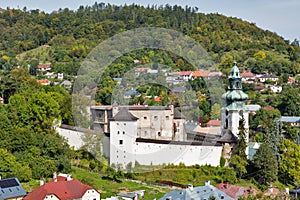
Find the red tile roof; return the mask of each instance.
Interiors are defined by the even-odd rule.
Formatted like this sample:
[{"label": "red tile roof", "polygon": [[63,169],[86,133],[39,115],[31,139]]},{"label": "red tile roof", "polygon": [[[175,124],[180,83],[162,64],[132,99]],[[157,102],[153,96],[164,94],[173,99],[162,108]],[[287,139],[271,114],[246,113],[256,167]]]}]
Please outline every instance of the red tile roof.
[{"label": "red tile roof", "polygon": [[237,199],[239,197],[246,197],[251,193],[255,196],[257,192],[255,189],[249,187],[237,186],[226,183],[221,183],[217,185],[216,188],[222,191],[232,198]]},{"label": "red tile roof", "polygon": [[194,74],[191,76],[196,77],[204,77],[209,76],[207,75],[211,72],[208,70],[197,70],[199,71],[194,71]]},{"label": "red tile roof", "polygon": [[207,126],[221,126],[221,120],[210,120],[207,122]]},{"label": "red tile roof", "polygon": [[183,71],[179,72],[179,75],[182,76],[188,76],[192,74],[194,72],[190,71]]},{"label": "red tile roof", "polygon": [[67,181],[65,177],[58,176],[57,178],[57,182],[52,181],[45,184],[34,190],[27,195],[24,199],[25,200],[44,200],[47,194],[48,195],[54,195],[60,199],[63,200],[80,198],[85,194],[88,189],[94,189],[90,186],[84,184],[79,181],[74,179]]},{"label": "red tile roof", "polygon": [[48,69],[52,67],[49,65],[38,65],[38,67],[36,68],[41,69]]},{"label": "red tile roof", "polygon": [[240,75],[245,78],[250,78],[254,77],[254,74],[251,72],[244,72]]},{"label": "red tile roof", "polygon": [[41,79],[43,80],[38,80],[36,81],[42,84],[48,84],[50,82],[46,79]]}]

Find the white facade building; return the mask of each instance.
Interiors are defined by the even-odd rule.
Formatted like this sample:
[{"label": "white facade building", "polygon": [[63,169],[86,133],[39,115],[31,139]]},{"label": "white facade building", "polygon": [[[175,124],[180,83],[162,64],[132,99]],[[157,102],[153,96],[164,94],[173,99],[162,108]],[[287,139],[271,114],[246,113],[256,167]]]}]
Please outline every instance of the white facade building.
[{"label": "white facade building", "polygon": [[171,163],[176,164],[183,163],[188,166],[197,164],[202,165],[206,165],[218,166],[222,151],[222,145],[203,145],[201,142],[154,139],[146,138],[140,138],[138,132],[138,118],[128,111],[127,109],[123,108],[118,112],[110,122],[110,157],[109,155],[110,165],[114,164],[118,166],[123,166],[124,169],[130,163],[133,167],[136,162],[143,165],[159,165]]}]

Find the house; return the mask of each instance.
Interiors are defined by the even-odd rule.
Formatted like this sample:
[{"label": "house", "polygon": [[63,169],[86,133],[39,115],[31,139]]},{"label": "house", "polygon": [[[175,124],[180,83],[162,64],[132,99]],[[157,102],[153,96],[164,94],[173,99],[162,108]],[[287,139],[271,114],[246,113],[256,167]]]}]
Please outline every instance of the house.
[{"label": "house", "polygon": [[278,81],[278,76],[271,74],[264,74],[260,76],[259,77],[259,81],[263,83],[267,81],[271,81],[276,82]]},{"label": "house", "polygon": [[237,186],[222,182],[216,186],[216,188],[222,191],[232,198],[237,200],[238,199],[243,197],[247,197],[251,195],[256,196],[257,192],[254,188],[251,187]]},{"label": "house", "polygon": [[221,120],[209,120],[207,123],[207,127],[220,127],[221,125]]},{"label": "house", "polygon": [[129,90],[125,92],[124,93],[124,98],[126,99],[130,99],[132,96],[137,97],[141,96],[141,93],[137,92],[139,91],[133,90]]},{"label": "house", "polygon": [[213,199],[220,200],[222,199],[227,200],[231,200],[235,199],[231,197],[226,194],[226,193],[211,185],[210,186],[210,181],[206,181],[204,186],[192,187],[194,186],[190,184],[187,188],[180,191],[181,190],[174,190],[169,193],[165,194],[160,200],[192,200],[190,199],[205,200]]},{"label": "house", "polygon": [[42,200],[46,199],[53,200],[65,200],[70,199],[91,200],[89,199],[96,200],[100,200],[100,193],[95,189],[88,185],[84,184],[79,181],[75,179],[72,179],[70,175],[63,174],[59,174],[57,177],[55,172],[54,172],[52,181],[49,182],[44,184],[44,183],[39,187],[35,189],[27,195],[24,199],[25,200]]},{"label": "house", "polygon": [[21,200],[27,194],[17,178],[9,178],[1,180],[0,181],[0,200]]},{"label": "house", "polygon": [[46,78],[55,78],[56,74],[55,76],[54,72],[47,72],[45,75]]},{"label": "house", "polygon": [[179,72],[179,76],[185,81],[189,81],[188,80],[192,79],[192,76],[194,72],[192,71],[183,71]]},{"label": "house", "polygon": [[51,66],[52,65],[38,65],[37,68],[38,71],[50,71],[52,69]]},{"label": "house", "polygon": [[280,85],[272,85],[269,87],[272,92],[275,93],[280,93],[282,90],[282,86]]},{"label": "house", "polygon": [[144,190],[138,190],[136,191],[131,192],[125,191],[123,191],[117,194],[117,197],[120,197],[121,199],[128,200],[136,200],[143,199],[144,197]]},{"label": "house", "polygon": [[200,77],[207,77],[209,75],[210,71],[208,70],[197,70],[199,71],[194,71],[194,73],[192,75],[192,79],[194,79]]},{"label": "house", "polygon": [[38,84],[39,82],[40,84],[45,86],[46,85],[50,85],[50,81],[46,79],[41,79],[43,80],[37,80]]},{"label": "house", "polygon": [[[271,184],[266,191],[265,189],[264,193],[263,191],[263,196],[267,196],[273,198],[271,199],[275,199],[277,196],[282,195],[284,196],[281,196],[281,199],[289,199],[288,195],[289,195],[288,189],[284,190],[286,191],[281,192],[278,188],[274,187]],[[286,198],[283,197],[285,196]]]},{"label": "house", "polygon": [[289,195],[294,198],[296,199],[300,197],[300,187],[298,187],[294,189],[289,191]]},{"label": "house", "polygon": [[288,80],[288,82],[286,83],[291,84],[295,84],[296,82],[296,78],[292,77],[289,77]]},{"label": "house", "polygon": [[72,83],[70,81],[66,80],[64,81],[59,85],[62,87],[66,87],[64,88],[70,89],[72,87]]},{"label": "house", "polygon": [[57,75],[57,79],[62,80],[63,80],[63,73],[58,73]]},{"label": "house", "polygon": [[300,127],[300,117],[290,116],[282,116],[280,119],[281,122],[290,123],[292,127],[293,126],[297,126]]},{"label": "house", "polygon": [[254,105],[255,104],[251,105],[246,105],[246,107],[247,107],[250,114],[256,114],[257,111],[261,109],[261,106],[256,104]]},{"label": "house", "polygon": [[135,70],[135,75],[138,76],[143,73],[148,73],[146,72],[152,69],[149,68],[135,68],[134,72]]},{"label": "house", "polygon": [[241,74],[242,78],[242,82],[247,83],[254,83],[256,79],[255,75],[251,72],[244,72]]}]

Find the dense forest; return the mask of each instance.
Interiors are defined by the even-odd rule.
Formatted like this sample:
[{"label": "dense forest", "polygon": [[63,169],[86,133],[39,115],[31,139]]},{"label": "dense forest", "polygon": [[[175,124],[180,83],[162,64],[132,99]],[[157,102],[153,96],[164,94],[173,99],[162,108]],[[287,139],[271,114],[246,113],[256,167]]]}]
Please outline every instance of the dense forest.
[{"label": "dense forest", "polygon": [[[290,76],[294,77],[300,73],[300,49],[298,40],[289,41],[268,30],[263,30],[248,22],[236,18],[228,17],[218,14],[203,14],[198,12],[197,8],[174,6],[150,6],[146,7],[135,5],[118,6],[96,2],[93,6],[81,6],[76,10],[62,9],[48,13],[38,10],[0,9],[0,96],[4,98],[5,104],[0,104],[0,158],[6,162],[0,162],[0,173],[1,177],[18,176],[21,181],[27,181],[32,178],[37,179],[43,176],[50,177],[53,171],[69,172],[71,168],[71,159],[81,157],[78,152],[71,151],[65,140],[56,133],[54,128],[60,122],[65,124],[74,125],[71,109],[72,95],[60,86],[42,86],[37,83],[36,79],[42,78],[36,69],[39,64],[51,64],[53,72],[63,72],[67,80],[74,81],[81,63],[96,46],[110,37],[128,30],[141,27],[160,27],[178,31],[192,38],[206,50],[221,72],[227,75],[235,58],[241,71],[251,71],[255,73],[271,73],[280,77],[279,83],[284,86],[281,95],[274,94],[269,91],[262,93],[255,91],[253,85],[247,83],[243,86],[250,99],[247,103],[258,104],[264,107],[271,106],[273,109],[260,109],[255,116],[250,116],[250,132],[251,140],[268,144],[261,149],[253,162],[241,164],[240,159],[246,156],[236,157],[232,162],[238,178],[243,178],[257,171],[256,179],[263,177],[263,183],[277,180],[278,173],[279,180],[287,184],[300,183],[298,159],[295,155],[299,156],[299,128],[286,125],[282,127],[274,120],[282,115],[300,116],[300,107],[299,86],[285,84]],[[111,93],[118,83],[112,79],[122,77],[125,73],[135,67],[134,60],[139,60],[142,64],[153,63],[170,66],[174,71],[193,70],[204,66],[193,66],[181,57],[170,52],[150,49],[143,49],[131,52],[125,55],[120,55],[102,75],[98,84],[98,90],[95,98],[98,104],[111,104]],[[196,91],[197,97],[194,101],[199,104],[200,113],[195,113],[196,117],[203,116],[205,122],[211,119],[217,119],[220,115],[220,105],[211,105],[209,100],[210,96],[206,83],[203,79],[196,79],[189,82],[190,86]],[[172,101],[183,105],[184,100],[176,99],[168,90],[157,85],[144,85],[137,89],[146,96],[160,96],[162,100],[160,106]],[[263,169],[262,163],[274,154],[282,159],[270,160],[272,169]],[[281,145],[271,139],[279,135],[285,135]],[[94,160],[86,165],[92,169],[98,168],[99,162]],[[145,98],[133,98],[130,103],[142,103]],[[147,103],[154,106],[150,98]],[[275,168],[269,175],[264,176]]]}]

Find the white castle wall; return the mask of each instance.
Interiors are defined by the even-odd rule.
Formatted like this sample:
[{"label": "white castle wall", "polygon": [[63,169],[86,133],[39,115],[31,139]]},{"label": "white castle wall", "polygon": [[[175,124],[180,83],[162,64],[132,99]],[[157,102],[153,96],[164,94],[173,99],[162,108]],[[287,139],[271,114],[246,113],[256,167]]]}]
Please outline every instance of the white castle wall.
[{"label": "white castle wall", "polygon": [[159,165],[172,163],[175,164],[183,163],[188,166],[197,164],[202,165],[206,165],[219,166],[221,154],[222,154],[222,146],[198,146],[165,144],[161,144],[138,142],[133,142],[132,146],[126,145],[121,146],[119,145],[114,145],[111,155],[110,163],[123,166],[125,168],[127,164],[131,162],[134,165],[136,161],[140,164],[145,165]]},{"label": "white castle wall", "polygon": [[137,129],[137,121],[129,121],[125,122],[115,121],[110,121],[110,131],[110,165],[114,164],[126,168],[126,165],[130,163],[134,166],[136,161],[143,165],[159,165],[171,163],[176,164],[183,163],[188,166],[197,164],[202,165],[207,165],[218,166],[222,152],[222,146],[198,146],[174,143],[170,142],[169,144],[162,144],[143,142],[135,142],[138,136]]},{"label": "white castle wall", "polygon": [[58,127],[57,129],[56,127],[56,131],[67,140],[70,147],[74,147],[75,150],[77,150],[81,148],[84,144],[84,143],[81,138],[84,133],[85,132],[75,131],[77,130],[66,129]]}]

